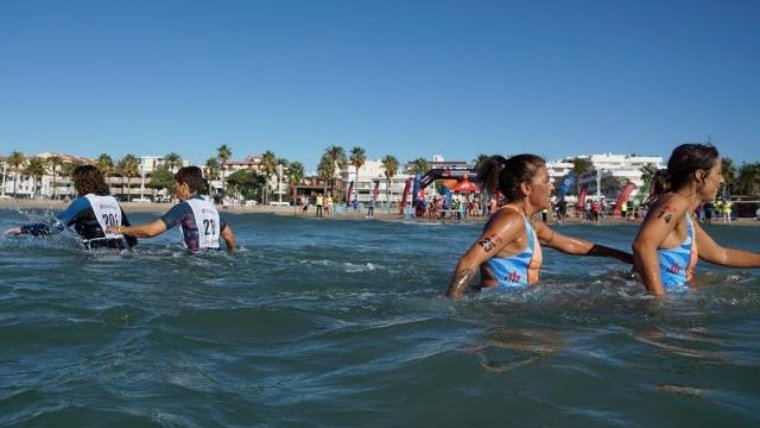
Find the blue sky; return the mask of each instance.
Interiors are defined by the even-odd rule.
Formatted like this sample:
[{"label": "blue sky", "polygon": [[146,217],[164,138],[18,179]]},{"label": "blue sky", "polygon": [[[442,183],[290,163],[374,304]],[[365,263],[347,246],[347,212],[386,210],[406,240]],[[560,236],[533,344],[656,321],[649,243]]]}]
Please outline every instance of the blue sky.
[{"label": "blue sky", "polygon": [[205,162],[223,142],[232,148],[234,159],[269,150],[290,160],[300,160],[312,171],[325,146],[363,146],[371,159],[391,153],[403,161],[440,154],[447,159],[472,159],[479,154],[533,152],[552,159],[575,154],[610,152],[667,155],[679,142],[708,140],[738,163],[760,159],[760,1],[593,1],[363,1],[189,1],[185,0],[75,1],[4,1],[0,1],[0,154],[18,149],[31,154],[48,150],[93,157],[104,151],[117,158],[126,154],[161,155],[174,151],[197,163]]}]

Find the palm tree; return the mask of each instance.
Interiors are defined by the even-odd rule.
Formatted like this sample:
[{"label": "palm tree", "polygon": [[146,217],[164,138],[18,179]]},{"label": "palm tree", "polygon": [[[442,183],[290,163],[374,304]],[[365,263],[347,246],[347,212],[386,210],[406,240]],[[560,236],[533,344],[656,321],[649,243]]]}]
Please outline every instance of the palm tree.
[{"label": "palm tree", "polygon": [[323,179],[324,183],[324,193],[327,189],[327,184],[330,179],[335,175],[336,165],[334,161],[325,154],[324,153],[317,167],[318,176]]},{"label": "palm tree", "polygon": [[576,178],[577,194],[579,197],[581,193],[582,183],[582,177],[592,170],[593,165],[590,159],[586,158],[577,157],[573,159],[573,172]]},{"label": "palm tree", "polygon": [[[268,150],[262,155],[261,166],[261,171],[266,179],[267,183],[271,178],[272,176],[276,174],[278,162],[275,154],[272,150]],[[267,185],[265,184],[262,199],[265,199],[264,203],[268,203],[269,190]]]},{"label": "palm tree", "polygon": [[287,169],[286,174],[288,178],[288,182],[291,187],[291,194],[294,193],[292,189],[296,188],[303,178],[305,173],[304,165],[300,162],[297,161],[290,164]]},{"label": "palm tree", "polygon": [[222,194],[225,194],[225,170],[227,162],[231,159],[232,155],[232,151],[226,144],[222,144],[221,146],[217,148],[217,158],[220,165],[220,171],[222,187]]},{"label": "palm tree", "polygon": [[101,153],[96,160],[96,166],[103,176],[107,177],[113,174],[114,170],[114,163],[110,155],[105,153]]},{"label": "palm tree", "polygon": [[[61,177],[65,177],[70,179],[74,171],[77,167],[82,165],[82,161],[78,159],[72,159],[71,161],[65,162],[61,165]],[[69,189],[66,194],[76,194],[76,189],[73,190]],[[69,186],[73,186],[73,183],[69,182]]]},{"label": "palm tree", "polygon": [[382,158],[381,162],[384,168],[384,174],[386,178],[386,201],[390,202],[389,192],[391,191],[391,181],[398,171],[399,166],[399,162],[396,157],[391,155],[387,155]]},{"label": "palm tree", "polygon": [[738,189],[741,194],[749,196],[753,196],[760,195],[760,162],[748,164],[746,163],[739,168],[738,175]]},{"label": "palm tree", "polygon": [[[108,179],[114,175],[115,171],[115,167],[114,162],[111,156],[105,153],[101,153],[97,158],[95,162],[96,166],[103,176],[107,184],[108,183]],[[71,172],[73,172],[73,167],[68,174],[70,176]]]},{"label": "palm tree", "polygon": [[358,186],[359,169],[365,164],[366,160],[366,156],[365,149],[357,146],[352,148],[350,154],[349,159],[350,163],[354,166],[356,170],[355,181],[355,186],[359,187]]},{"label": "palm tree", "polygon": [[[122,186],[124,190],[126,201],[129,201],[129,178],[139,175],[139,170],[138,166],[139,162],[137,157],[131,154],[127,154],[119,161],[117,167],[119,174],[121,174],[123,178],[122,181]],[[125,182],[124,178],[126,178],[126,185],[124,184]]]},{"label": "palm tree", "polygon": [[45,175],[46,171],[46,167],[44,159],[37,157],[33,157],[29,162],[24,169],[24,173],[29,176],[33,178],[33,184],[34,190],[33,194],[36,195],[39,191],[41,178]]},{"label": "palm tree", "polygon": [[[481,172],[487,163],[491,156],[481,153],[476,157],[473,161],[475,165],[475,172],[480,180],[482,176]],[[487,199],[488,190],[482,184],[480,187],[479,199],[481,202],[481,207],[485,208],[485,202]]]},{"label": "palm tree", "polygon": [[53,199],[57,199],[57,169],[62,163],[61,157],[55,155],[48,158],[47,162],[51,169],[53,180]]},{"label": "palm tree", "polygon": [[61,171],[61,175],[66,177],[70,177],[75,169],[83,164],[82,162],[76,159],[75,159],[68,162],[62,164]]},{"label": "palm tree", "polygon": [[346,168],[348,162],[344,148],[340,146],[334,146],[334,145],[326,148],[323,154],[323,158],[332,163],[332,167],[325,170],[332,173],[326,177],[322,177],[326,180],[329,180],[330,184],[331,192],[334,193],[335,175],[336,170],[342,170]]},{"label": "palm tree", "polygon": [[722,165],[722,174],[724,182],[724,199],[726,199],[735,189],[737,182],[737,169],[732,159],[727,157],[723,157],[721,161]]},{"label": "palm tree", "polygon": [[176,172],[177,168],[182,166],[182,158],[179,154],[174,152],[170,152],[164,156],[164,162],[172,173]]},{"label": "palm tree", "polygon": [[419,173],[426,174],[430,169],[429,165],[426,159],[420,157],[411,162],[410,167],[412,173],[415,174]]},{"label": "palm tree", "polygon": [[644,184],[644,186],[648,186],[651,182],[657,170],[656,166],[651,163],[640,168],[641,175],[641,179]]},{"label": "palm tree", "polygon": [[209,196],[212,192],[211,182],[219,179],[220,175],[220,170],[219,163],[216,157],[212,157],[206,160],[205,167],[205,173],[206,177],[205,177],[208,182],[209,186]]},{"label": "palm tree", "polygon": [[486,154],[479,154],[473,161],[475,165],[475,170],[479,173],[491,156]]},{"label": "palm tree", "polygon": [[17,189],[17,185],[19,173],[19,169],[21,165],[25,164],[27,158],[22,152],[18,151],[13,151],[7,159],[8,164],[14,168],[14,185],[13,189],[14,197],[16,196]]}]

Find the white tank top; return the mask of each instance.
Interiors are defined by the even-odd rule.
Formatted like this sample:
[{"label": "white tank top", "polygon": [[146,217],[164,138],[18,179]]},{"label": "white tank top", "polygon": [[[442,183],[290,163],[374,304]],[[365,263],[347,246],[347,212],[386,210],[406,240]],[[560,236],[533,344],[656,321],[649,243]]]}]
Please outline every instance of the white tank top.
[{"label": "white tank top", "polygon": [[190,205],[194,215],[199,238],[199,249],[212,248],[219,249],[220,225],[220,218],[218,212],[212,203],[204,199],[193,198],[185,201]]},{"label": "white tank top", "polygon": [[107,233],[106,231],[109,226],[118,227],[122,225],[122,212],[118,203],[114,197],[110,196],[103,196],[91,194],[84,195],[89,201],[94,213],[95,217],[104,233],[106,239],[118,239],[124,236],[120,234]]}]

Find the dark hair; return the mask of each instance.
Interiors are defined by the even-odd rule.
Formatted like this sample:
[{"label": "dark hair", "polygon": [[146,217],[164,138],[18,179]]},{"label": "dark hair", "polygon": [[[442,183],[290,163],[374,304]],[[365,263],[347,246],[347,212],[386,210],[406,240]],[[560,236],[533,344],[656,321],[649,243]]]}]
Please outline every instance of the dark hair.
[{"label": "dark hair", "polygon": [[183,184],[187,184],[191,193],[201,193],[204,188],[204,180],[202,174],[202,170],[196,166],[187,166],[179,169],[174,176],[177,183]]},{"label": "dark hair", "polygon": [[658,170],[653,177],[652,186],[652,196],[656,198],[665,193],[678,190],[689,184],[694,178],[693,172],[700,170],[709,171],[714,165],[719,156],[719,153],[715,146],[695,143],[687,143],[676,147],[672,153],[669,159],[666,170]]},{"label": "dark hair", "polygon": [[545,165],[545,160],[539,156],[531,154],[519,154],[511,157],[507,159],[499,155],[492,156],[480,166],[478,173],[481,179],[489,191],[499,190],[504,195],[507,202],[513,202],[523,198],[520,188],[521,183],[531,181],[540,167]]},{"label": "dark hair", "polygon": [[92,165],[83,165],[75,168],[72,172],[72,179],[76,190],[80,195],[93,194],[104,196],[110,194],[110,189],[98,168]]}]

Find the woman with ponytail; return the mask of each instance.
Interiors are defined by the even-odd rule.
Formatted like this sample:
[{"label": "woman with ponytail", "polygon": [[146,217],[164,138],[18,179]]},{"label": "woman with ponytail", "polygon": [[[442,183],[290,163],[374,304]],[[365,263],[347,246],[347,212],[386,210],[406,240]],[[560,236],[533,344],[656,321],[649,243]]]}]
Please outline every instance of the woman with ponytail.
[{"label": "woman with ponytail", "polygon": [[635,268],[649,292],[657,296],[663,296],[668,291],[683,290],[690,280],[698,258],[713,263],[728,267],[751,268],[760,267],[760,254],[721,247],[708,235],[694,219],[694,212],[703,203],[714,201],[719,188],[723,181],[720,156],[716,148],[710,145],[696,144],[682,144],[674,150],[668,162],[667,169],[658,171],[653,180],[652,195],[648,203],[648,213],[635,239],[633,246]]},{"label": "woman with ponytail", "polygon": [[479,268],[483,287],[508,289],[529,287],[537,283],[542,259],[541,244],[571,255],[580,255],[613,257],[632,264],[632,256],[628,253],[557,233],[542,222],[531,223],[532,217],[545,208],[550,208],[553,186],[543,158],[530,154],[521,154],[506,159],[501,156],[492,156],[479,171],[485,185],[492,191],[499,190],[505,196],[506,204],[494,213],[485,226],[482,234],[466,253],[460,258],[446,294],[451,298],[458,298],[464,295]]}]

